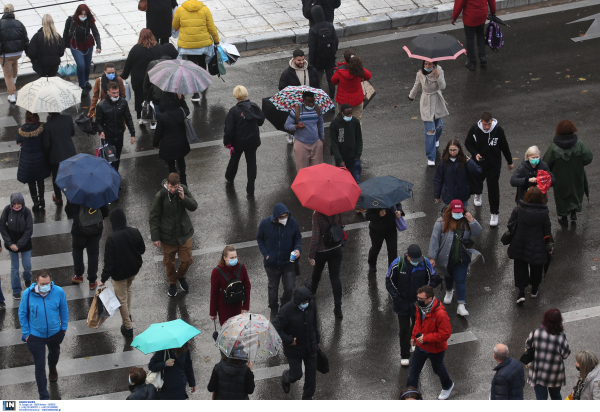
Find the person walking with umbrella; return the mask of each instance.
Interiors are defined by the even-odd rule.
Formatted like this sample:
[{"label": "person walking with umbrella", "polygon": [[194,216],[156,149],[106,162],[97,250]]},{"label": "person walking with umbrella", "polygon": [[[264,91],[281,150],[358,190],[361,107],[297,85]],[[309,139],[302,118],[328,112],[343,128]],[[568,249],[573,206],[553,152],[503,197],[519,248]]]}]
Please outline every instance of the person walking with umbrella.
[{"label": "person walking with umbrella", "polygon": [[[547,164],[541,160],[541,154],[539,148],[536,146],[531,146],[525,151],[524,159],[510,179],[511,186],[517,188],[515,199],[517,206],[531,186],[538,186],[538,173],[541,177],[541,172],[545,172],[549,174],[551,179],[551,186],[555,184],[555,179],[553,175],[550,171]],[[547,194],[544,194],[545,198],[547,199]]]},{"label": "person walking with umbrella", "polygon": [[496,0],[455,0],[452,16],[452,25],[454,25],[462,12],[463,16],[463,21],[466,40],[466,48],[468,60],[465,65],[469,70],[476,71],[475,36],[477,39],[477,50],[481,67],[485,67],[487,63],[485,47],[486,43],[484,32],[485,25],[488,15],[488,5],[490,15],[495,15],[496,11]]},{"label": "person walking with umbrella", "polygon": [[155,352],[150,361],[148,367],[151,372],[163,372],[163,385],[159,393],[160,400],[185,400],[189,397],[186,390],[186,385],[189,385],[193,394],[196,390],[196,384],[192,361],[188,343],[184,343],[181,347],[162,350]]},{"label": "person walking with umbrella", "polygon": [[71,116],[59,114],[58,112],[50,113],[44,126],[43,141],[43,147],[51,170],[53,187],[54,187],[53,201],[58,205],[62,205],[62,191],[56,183],[57,176],[60,163],[76,154],[75,147],[72,138],[75,134],[75,129],[73,119]]},{"label": "person walking with umbrella", "polygon": [[438,147],[443,128],[443,122],[442,118],[449,114],[443,97],[441,91],[446,88],[444,73],[441,67],[435,62],[424,60],[422,64],[422,68],[417,73],[415,83],[408,97],[414,103],[418,91],[422,89],[420,101],[420,109],[421,117],[424,123],[425,143],[425,150],[428,161],[428,166],[434,166],[436,157],[436,147]]},{"label": "person walking with umbrella", "polygon": [[[213,400],[249,400],[249,395],[254,393],[255,385],[252,362],[245,359],[239,359],[227,357],[224,353],[221,352],[221,361],[214,366],[207,388],[208,391],[214,394]],[[239,343],[236,348],[244,345]]]},{"label": "person walking with umbrella", "polygon": [[306,90],[302,95],[302,104],[297,106],[291,110],[284,127],[289,132],[294,134],[294,153],[297,169],[317,165],[323,163],[323,148],[325,137],[323,114],[321,108],[315,104],[315,93]]}]

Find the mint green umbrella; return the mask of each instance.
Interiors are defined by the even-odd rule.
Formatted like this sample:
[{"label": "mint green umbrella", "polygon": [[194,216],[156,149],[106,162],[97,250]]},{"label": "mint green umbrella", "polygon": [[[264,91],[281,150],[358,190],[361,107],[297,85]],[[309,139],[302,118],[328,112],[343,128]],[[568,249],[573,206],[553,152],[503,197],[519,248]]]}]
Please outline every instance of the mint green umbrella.
[{"label": "mint green umbrella", "polygon": [[153,324],[146,330],[140,334],[136,336],[131,345],[133,347],[138,349],[145,354],[148,354],[156,351],[181,347],[192,338],[201,333],[201,331],[190,325],[180,319],[169,321],[169,322]]}]

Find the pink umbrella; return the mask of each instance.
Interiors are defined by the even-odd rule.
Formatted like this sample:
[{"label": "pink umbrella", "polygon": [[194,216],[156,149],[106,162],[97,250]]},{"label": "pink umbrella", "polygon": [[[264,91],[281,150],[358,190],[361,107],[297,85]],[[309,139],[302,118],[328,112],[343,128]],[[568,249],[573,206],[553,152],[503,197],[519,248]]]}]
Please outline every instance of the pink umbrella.
[{"label": "pink umbrella", "polygon": [[163,91],[183,94],[200,93],[204,91],[212,83],[211,76],[205,69],[187,60],[173,59],[175,60],[168,60],[158,63],[153,69],[148,72],[150,82]]}]

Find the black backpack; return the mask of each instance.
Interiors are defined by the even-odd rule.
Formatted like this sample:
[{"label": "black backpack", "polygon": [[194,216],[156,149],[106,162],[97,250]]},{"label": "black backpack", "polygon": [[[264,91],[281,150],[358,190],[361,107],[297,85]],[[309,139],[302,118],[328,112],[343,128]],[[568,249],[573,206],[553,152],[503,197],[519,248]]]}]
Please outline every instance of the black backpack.
[{"label": "black backpack", "polygon": [[84,206],[80,206],[79,211],[79,226],[83,235],[88,236],[95,236],[101,234],[103,226],[102,227],[103,217],[101,211],[98,209],[94,209]]},{"label": "black backpack", "polygon": [[328,230],[322,235],[324,244],[326,247],[331,248],[340,244],[344,239],[344,234],[343,227],[336,223],[330,224],[330,226]]},{"label": "black backpack", "polygon": [[334,46],[334,36],[332,31],[330,27],[326,27],[319,29],[318,33],[317,42],[317,57],[322,60],[328,59],[335,55]]},{"label": "black backpack", "polygon": [[234,279],[230,280],[221,268],[217,267],[217,269],[222,275],[226,279],[227,285],[223,291],[224,296],[224,300],[226,304],[230,306],[236,304],[240,302],[245,301],[245,289],[243,284],[240,279],[241,265],[240,263]]},{"label": "black backpack", "polygon": [[312,20],[311,10],[313,6],[319,5],[320,7],[321,3],[321,0],[303,0],[302,3],[302,12],[304,17],[309,20]]}]

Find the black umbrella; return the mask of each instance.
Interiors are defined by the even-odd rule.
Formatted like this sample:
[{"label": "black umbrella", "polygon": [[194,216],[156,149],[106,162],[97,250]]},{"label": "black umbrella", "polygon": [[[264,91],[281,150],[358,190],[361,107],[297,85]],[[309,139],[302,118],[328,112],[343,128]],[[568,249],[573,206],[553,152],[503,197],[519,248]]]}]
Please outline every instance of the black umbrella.
[{"label": "black umbrella", "polygon": [[460,42],[452,36],[438,33],[433,33],[429,34],[422,34],[411,40],[407,45],[403,47],[409,57],[424,60],[430,61],[455,60],[458,56],[466,51]]},{"label": "black umbrella", "polygon": [[488,18],[489,21],[492,21],[505,26],[510,27],[510,26],[501,19],[495,15],[489,15]]},{"label": "black umbrella", "polygon": [[272,123],[274,127],[278,130],[285,132],[284,125],[289,114],[288,112],[283,111],[279,111],[270,100],[271,99],[267,97],[262,99],[262,110],[267,120]]},{"label": "black umbrella", "polygon": [[381,177],[373,177],[360,184],[361,192],[360,196],[357,202],[357,207],[370,208],[389,208],[411,197],[413,184],[396,178],[392,176],[383,176]]}]

